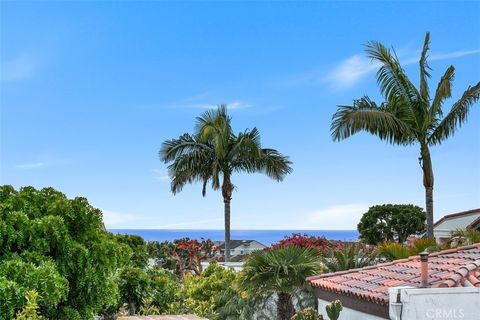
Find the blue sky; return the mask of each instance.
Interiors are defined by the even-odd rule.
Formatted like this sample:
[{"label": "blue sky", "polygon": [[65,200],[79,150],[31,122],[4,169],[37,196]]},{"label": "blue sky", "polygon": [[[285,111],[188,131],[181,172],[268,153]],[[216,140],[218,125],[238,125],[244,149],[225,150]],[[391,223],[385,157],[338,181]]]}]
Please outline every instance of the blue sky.
[{"label": "blue sky", "polygon": [[[71,197],[84,196],[103,211],[108,228],[201,228],[220,229],[223,225],[223,204],[219,194],[212,191],[202,198],[200,185],[189,186],[174,197],[170,192],[165,167],[157,158],[161,142],[193,130],[194,118],[208,108],[220,103],[229,103],[234,128],[239,131],[256,126],[261,132],[263,146],[275,148],[292,158],[295,172],[279,184],[261,175],[233,176],[237,190],[232,201],[232,228],[237,229],[354,229],[362,213],[371,205],[387,203],[412,203],[424,207],[424,195],[417,147],[394,147],[364,133],[339,143],[332,142],[329,131],[331,117],[339,104],[347,104],[365,94],[381,102],[375,79],[375,68],[363,54],[363,43],[375,39],[394,48],[414,82],[418,80],[417,62],[425,31],[431,31],[431,86],[435,87],[442,73],[452,63],[457,69],[451,104],[470,85],[480,81],[479,2],[246,2],[1,2],[1,183],[16,186],[54,187]],[[435,175],[435,217],[480,206],[480,105],[474,105],[469,120],[453,138],[432,150]]]}]

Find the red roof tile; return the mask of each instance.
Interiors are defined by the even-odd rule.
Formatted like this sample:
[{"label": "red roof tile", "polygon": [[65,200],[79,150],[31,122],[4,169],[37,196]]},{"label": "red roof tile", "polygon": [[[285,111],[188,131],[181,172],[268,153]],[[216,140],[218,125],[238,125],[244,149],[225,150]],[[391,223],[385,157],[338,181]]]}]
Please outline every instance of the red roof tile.
[{"label": "red roof tile", "polygon": [[[330,292],[346,295],[352,295],[365,300],[384,305],[388,305],[388,288],[398,286],[420,287],[421,283],[420,276],[420,256],[413,256],[408,258],[363,268],[319,275],[307,278],[307,282],[314,287]],[[472,245],[429,254],[429,287],[449,287],[462,286],[467,280],[472,286],[480,287],[480,247],[480,243]]]}]

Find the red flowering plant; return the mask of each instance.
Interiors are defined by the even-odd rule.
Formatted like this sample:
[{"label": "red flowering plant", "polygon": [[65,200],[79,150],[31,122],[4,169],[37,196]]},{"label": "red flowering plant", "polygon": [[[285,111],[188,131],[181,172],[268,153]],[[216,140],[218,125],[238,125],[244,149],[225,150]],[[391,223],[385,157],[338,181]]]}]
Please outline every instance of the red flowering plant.
[{"label": "red flowering plant", "polygon": [[325,254],[334,251],[339,251],[343,249],[345,242],[339,241],[332,241],[328,240],[324,237],[317,237],[306,234],[295,233],[290,236],[285,236],[285,238],[272,245],[269,249],[273,249],[282,248],[290,246],[294,246],[302,248],[312,248],[316,250],[321,254]]},{"label": "red flowering plant", "polygon": [[214,258],[219,249],[210,239],[201,239],[201,241],[185,238],[174,241],[170,251],[171,259],[175,260],[178,275],[182,278],[186,272],[192,272],[199,276],[202,272],[203,268],[201,263],[209,259]]}]

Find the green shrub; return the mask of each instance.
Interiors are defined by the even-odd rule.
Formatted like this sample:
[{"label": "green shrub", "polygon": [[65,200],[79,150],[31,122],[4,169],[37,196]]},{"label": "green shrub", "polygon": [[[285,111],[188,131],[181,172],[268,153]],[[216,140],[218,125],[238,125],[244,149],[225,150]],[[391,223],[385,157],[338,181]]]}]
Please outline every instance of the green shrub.
[{"label": "green shrub", "polygon": [[388,260],[393,260],[402,259],[406,258],[410,256],[410,249],[406,246],[405,245],[394,242],[385,242],[383,243],[377,247],[377,251],[379,255],[387,259]]},{"label": "green shrub", "polygon": [[171,304],[171,313],[192,313],[202,317],[206,317],[210,319],[216,319],[219,314],[219,309],[223,307],[226,301],[219,299],[219,295],[228,293],[233,294],[234,290],[232,286],[236,279],[236,273],[231,269],[226,269],[219,265],[213,260],[208,267],[203,272],[200,276],[189,274],[185,275],[184,280],[184,292],[179,294],[176,302]]},{"label": "green shrub", "polygon": [[12,186],[0,186],[0,304],[2,308],[0,319],[10,319],[27,304],[25,297],[27,291],[34,290],[42,297],[38,302],[40,314],[49,319],[75,319],[74,314],[64,315],[74,309],[78,315],[77,319],[90,319],[104,307],[116,303],[114,276],[117,269],[126,263],[130,252],[129,248],[118,243],[112,235],[103,230],[101,211],[92,207],[85,198],[68,199],[65,195],[51,188],[39,190],[32,187],[25,187],[17,191]]},{"label": "green shrub", "polygon": [[376,255],[373,251],[360,244],[345,244],[342,249],[336,249],[334,252],[333,249],[327,257],[322,258],[322,262],[324,266],[326,272],[333,272],[353,269],[360,268],[371,265],[375,263]]},{"label": "green shrub", "polygon": [[476,230],[458,230],[454,232],[453,232],[450,240],[448,244],[452,247],[460,246],[465,245],[470,245],[476,243],[480,243],[480,231]]},{"label": "green shrub", "polygon": [[439,247],[436,243],[434,239],[420,238],[415,240],[412,244],[408,245],[401,244],[394,242],[385,242],[378,246],[377,249],[378,255],[385,258],[388,260],[395,260],[407,258],[411,256],[417,255],[421,252],[426,251],[431,252],[438,251]]},{"label": "green shrub", "polygon": [[39,300],[39,296],[37,292],[34,290],[30,290],[26,291],[26,300],[27,302],[23,309],[17,313],[17,315],[16,320],[40,320],[44,318],[38,313],[38,311],[39,307],[37,301]]}]

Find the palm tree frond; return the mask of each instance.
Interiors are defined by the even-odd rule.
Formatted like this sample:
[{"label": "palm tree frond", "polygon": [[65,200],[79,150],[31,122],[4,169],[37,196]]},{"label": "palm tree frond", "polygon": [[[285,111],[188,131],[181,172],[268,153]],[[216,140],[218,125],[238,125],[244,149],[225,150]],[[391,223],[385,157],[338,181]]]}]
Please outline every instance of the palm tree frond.
[{"label": "palm tree frond", "polygon": [[419,62],[420,70],[420,93],[425,102],[427,102],[430,100],[429,95],[429,90],[427,80],[430,76],[429,70],[431,70],[432,69],[428,66],[427,59],[427,53],[429,49],[430,39],[430,34],[431,33],[427,32],[425,38],[423,47],[420,60]]},{"label": "palm tree frond", "polygon": [[444,100],[451,97],[451,90],[452,84],[454,77],[455,68],[451,65],[445,72],[438,84],[436,89],[435,96],[432,102],[432,106],[431,108],[433,117],[442,116],[442,104]]},{"label": "palm tree frond", "polygon": [[463,94],[461,98],[453,105],[450,111],[443,119],[438,125],[428,138],[428,142],[431,144],[438,144],[449,137],[453,135],[455,132],[466,120],[471,107],[474,104],[480,99],[480,82],[473,86],[474,87],[469,87]]},{"label": "palm tree frond", "polygon": [[377,82],[379,85],[381,92],[388,101],[393,97],[399,98],[400,97],[407,102],[417,100],[419,99],[420,95],[418,91],[408,78],[399,61],[395,53],[378,42],[373,41],[366,44],[366,50],[368,57],[381,63],[381,66],[377,72]]},{"label": "palm tree frond", "polygon": [[337,111],[334,115],[332,119],[331,131],[333,140],[338,141],[345,139],[360,131],[365,131],[378,136],[383,140],[386,140],[391,143],[405,145],[412,143],[413,139],[408,127],[405,123],[388,110],[388,106],[383,105],[379,106],[367,97],[354,101],[353,106],[339,106]]},{"label": "palm tree frond", "polygon": [[173,161],[175,158],[180,157],[193,151],[202,149],[207,150],[209,149],[208,145],[198,142],[195,138],[188,134],[184,134],[177,139],[166,140],[164,143],[163,141],[159,154],[160,160],[166,163]]}]

